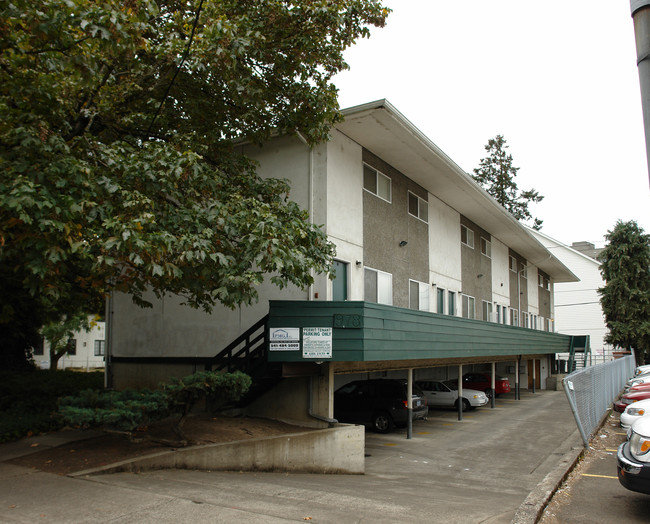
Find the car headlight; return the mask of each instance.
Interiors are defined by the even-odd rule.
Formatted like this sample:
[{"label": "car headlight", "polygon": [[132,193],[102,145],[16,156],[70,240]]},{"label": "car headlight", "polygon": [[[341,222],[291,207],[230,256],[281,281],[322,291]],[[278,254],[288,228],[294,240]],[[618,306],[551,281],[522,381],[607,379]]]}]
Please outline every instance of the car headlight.
[{"label": "car headlight", "polygon": [[650,438],[645,437],[633,431],[629,441],[631,454],[636,458],[644,462],[650,461],[650,457],[648,454],[650,451]]},{"label": "car headlight", "polygon": [[636,416],[642,416],[646,413],[644,408],[637,408],[630,405],[626,410],[626,414]]},{"label": "car headlight", "polygon": [[633,403],[636,402],[635,400],[623,398],[621,402],[628,405]]}]

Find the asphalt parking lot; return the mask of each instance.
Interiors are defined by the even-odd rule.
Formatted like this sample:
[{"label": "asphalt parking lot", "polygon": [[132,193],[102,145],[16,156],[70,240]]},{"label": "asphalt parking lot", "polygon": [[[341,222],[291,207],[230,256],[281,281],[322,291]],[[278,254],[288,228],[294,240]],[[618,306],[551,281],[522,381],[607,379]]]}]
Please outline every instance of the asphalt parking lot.
[{"label": "asphalt parking lot", "polygon": [[619,413],[612,413],[592,439],[589,448],[584,457],[572,471],[563,485],[558,489],[539,522],[543,524],[596,524],[600,523],[607,524],[614,522],[627,523],[646,523],[650,521],[650,495],[629,491],[620,484],[617,477],[616,449],[626,438],[625,431],[619,426]]},{"label": "asphalt parking lot", "polygon": [[510,523],[519,509],[548,475],[566,471],[565,457],[582,446],[564,392],[542,391],[535,394],[523,392],[521,401],[510,395],[497,399],[497,408],[484,407],[466,413],[460,422],[454,410],[432,410],[429,419],[414,423],[412,439],[406,439],[405,429],[386,435],[366,434],[366,475],[327,475],[185,471],[162,471],[100,475],[77,478],[63,477],[0,463],[0,522],[104,522],[118,523],[249,522],[290,522],[301,521],[349,523],[380,522]]}]

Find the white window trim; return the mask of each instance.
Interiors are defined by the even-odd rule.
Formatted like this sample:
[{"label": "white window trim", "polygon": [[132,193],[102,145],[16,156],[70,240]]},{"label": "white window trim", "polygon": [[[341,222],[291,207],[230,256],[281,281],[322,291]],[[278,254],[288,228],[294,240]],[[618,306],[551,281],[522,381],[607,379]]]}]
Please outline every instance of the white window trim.
[{"label": "white window trim", "polygon": [[[463,318],[476,319],[476,302],[475,297],[465,294],[461,294],[461,315],[463,315]],[[469,316],[469,310],[470,298],[473,307],[472,316]],[[466,311],[465,304],[465,299],[467,299],[467,310],[468,316],[465,317],[464,314]]]},{"label": "white window trim", "polygon": [[[514,257],[510,255],[509,256],[509,270],[516,273],[517,271],[518,264],[517,263],[517,259]],[[513,263],[514,260],[514,265]]]},{"label": "white window trim", "polygon": [[[461,243],[471,248],[472,249],[474,249],[474,231],[463,224],[461,224]],[[463,242],[462,237],[463,237],[462,233],[463,229],[467,231],[466,235],[467,242]]]},{"label": "white window trim", "polygon": [[[371,271],[377,274],[377,303],[387,305],[393,305],[393,281],[392,283],[393,275],[383,271],[368,267],[364,267],[364,271]],[[384,289],[380,285],[380,276],[385,282],[386,278],[390,281],[390,297],[387,297],[384,293],[380,298],[380,290]],[[365,288],[364,290],[364,301],[365,299]],[[385,297],[385,300],[381,300]]]},{"label": "white window trim", "polygon": [[[411,302],[411,282],[417,283],[419,292],[418,297],[418,311],[430,311],[430,295],[429,290],[430,286],[426,283],[412,279],[409,279],[409,309]],[[422,291],[424,290],[426,291],[426,304],[423,304],[423,295]]]},{"label": "white window trim", "polygon": [[[409,215],[414,217],[423,222],[428,224],[428,202],[414,193],[408,190],[407,203],[407,211]],[[418,203],[418,215],[413,215],[410,211],[410,204],[409,206],[410,195],[413,195],[417,199]],[[422,211],[421,212],[423,203],[427,208],[427,221],[421,217]]]},{"label": "white window trim", "polygon": [[[491,259],[491,241],[489,240],[484,237],[480,237],[480,246],[481,254]],[[483,246],[485,242],[485,250],[484,252]]]},{"label": "white window trim", "polygon": [[389,181],[389,198],[387,199],[382,196],[377,193],[379,192],[374,192],[364,187],[363,190],[389,203],[392,203],[392,179],[374,167],[364,162],[363,161],[363,165],[376,172],[375,173],[377,178],[376,182],[376,186],[379,187],[378,179],[380,175],[385,178]]}]

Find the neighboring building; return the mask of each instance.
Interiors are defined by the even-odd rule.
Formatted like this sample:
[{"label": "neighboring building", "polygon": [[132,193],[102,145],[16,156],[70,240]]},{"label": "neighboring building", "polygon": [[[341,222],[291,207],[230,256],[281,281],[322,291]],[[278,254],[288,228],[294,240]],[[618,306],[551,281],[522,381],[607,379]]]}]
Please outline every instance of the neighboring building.
[{"label": "neighboring building", "polygon": [[555,324],[558,332],[574,335],[584,334],[590,336],[590,343],[592,355],[592,363],[612,359],[612,346],[606,343],[604,339],[608,332],[597,289],[605,285],[599,269],[600,262],[589,254],[598,255],[603,249],[596,249],[594,245],[588,242],[574,242],[571,247],[549,237],[538,231],[530,230],[541,243],[579,278],[580,282],[567,282],[555,284]]},{"label": "neighboring building", "polygon": [[[330,141],[311,148],[297,137],[281,136],[262,147],[243,145],[240,150],[260,162],[260,176],[290,179],[292,198],[308,212],[313,223],[321,224],[337,249],[334,281],[321,274],[309,289],[280,289],[267,283],[259,287],[260,303],[234,310],[219,307],[210,315],[180,305],[181,299],[170,295],[159,301],[152,295],[153,308],[139,309],[127,295],[116,294],[110,298],[107,331],[108,382],[116,387],[153,386],[171,376],[181,376],[203,368],[230,369],[254,361],[276,370],[282,382],[251,408],[274,418],[297,421],[332,419],[334,387],[360,376],[397,376],[409,378],[454,378],[467,371],[490,371],[509,376],[513,385],[519,377],[522,387],[544,388],[558,352],[567,352],[573,342],[570,336],[554,333],[553,284],[579,280],[565,265],[389,103],[383,100],[344,110],[345,121],[332,128]],[[228,355],[215,356],[227,347]]]},{"label": "neighboring building", "polygon": [[578,242],[573,242],[571,246],[574,250],[578,251],[593,259],[598,260],[600,254],[605,248],[596,248],[594,244],[586,241],[580,241]]},{"label": "neighboring building", "polygon": [[[69,353],[61,357],[57,364],[57,369],[81,369],[85,370],[96,369],[102,369],[105,365],[105,322],[95,322],[92,328],[88,331],[81,330],[75,333],[74,337],[69,342],[71,349]],[[34,363],[41,369],[49,369],[50,366],[49,343],[45,340],[42,347],[35,348],[33,352]]]}]

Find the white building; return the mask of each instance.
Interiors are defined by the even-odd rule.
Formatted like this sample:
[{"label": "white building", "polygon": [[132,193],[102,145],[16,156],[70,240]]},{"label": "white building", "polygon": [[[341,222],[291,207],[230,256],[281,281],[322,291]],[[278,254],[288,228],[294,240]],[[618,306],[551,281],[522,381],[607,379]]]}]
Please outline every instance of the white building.
[{"label": "white building", "polygon": [[608,332],[597,289],[604,286],[599,268],[600,262],[575,249],[549,237],[538,231],[531,230],[534,236],[556,257],[581,280],[577,282],[558,282],[554,283],[555,326],[557,332],[572,335],[585,334],[590,336],[590,341],[593,363],[612,358],[612,346],[605,343],[605,337]]},{"label": "white building", "polygon": [[[57,369],[82,369],[86,370],[95,369],[103,369],[105,364],[104,360],[105,348],[105,322],[95,322],[92,328],[87,332],[83,330],[76,332],[71,342],[72,351],[68,354],[64,355],[58,362]],[[49,354],[50,346],[49,342],[44,341],[43,347],[34,349],[34,360],[37,366],[42,369],[49,369],[50,365],[50,358]]]}]

